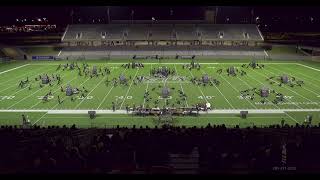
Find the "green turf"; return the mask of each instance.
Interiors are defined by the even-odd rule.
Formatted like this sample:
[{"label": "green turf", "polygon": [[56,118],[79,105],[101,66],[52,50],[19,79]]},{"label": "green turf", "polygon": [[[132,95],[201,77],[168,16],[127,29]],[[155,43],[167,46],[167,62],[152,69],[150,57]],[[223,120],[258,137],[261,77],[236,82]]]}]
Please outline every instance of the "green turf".
[{"label": "green turf", "polygon": [[294,46],[273,46],[271,50],[267,51],[268,54],[273,55],[303,55],[303,53],[302,52],[298,50],[297,52],[296,49]]},{"label": "green turf", "polygon": [[25,47],[21,49],[29,55],[57,55],[59,53],[60,49],[60,48],[55,47],[51,47],[47,46],[49,47]]},{"label": "green turf", "polygon": [[[266,69],[256,70],[241,68],[241,63],[249,63],[249,60],[219,60],[211,61],[206,59],[198,61],[206,63],[212,62],[218,64],[201,64],[201,70],[190,70],[183,69],[181,64],[160,64],[168,62],[182,62],[175,60],[157,61],[153,64],[146,64],[144,69],[124,69],[113,62],[124,62],[125,60],[100,61],[96,60],[88,61],[90,66],[96,65],[102,67],[106,66],[112,69],[111,75],[107,79],[117,78],[121,74],[128,76],[148,76],[151,68],[166,66],[176,70],[178,75],[186,77],[187,81],[168,80],[167,84],[172,90],[172,99],[168,100],[170,105],[174,103],[175,107],[182,106],[191,106],[197,103],[210,102],[215,109],[320,109],[320,81],[317,77],[320,72],[309,67],[320,69],[320,65],[314,62],[286,61],[263,61]],[[159,85],[164,86],[163,81],[147,82],[136,85],[129,81],[129,87],[123,86],[106,86],[105,81],[107,77],[90,78],[78,75],[77,71],[62,70],[56,71],[57,65],[67,61],[45,62],[35,62],[28,61],[0,65],[0,72],[20,66],[25,63],[29,63],[30,65],[0,74],[0,109],[23,109],[46,110],[55,109],[62,110],[66,109],[101,110],[112,109],[111,102],[116,102],[116,109],[125,109],[126,105],[154,106],[154,100],[158,99],[160,91]],[[302,112],[296,113],[290,112],[286,114],[252,114],[245,120],[233,114],[229,115],[221,114],[200,115],[199,117],[176,117],[173,125],[198,126],[204,126],[209,123],[214,124],[225,124],[229,126],[239,125],[242,127],[254,125],[261,126],[280,123],[283,117],[288,124],[302,123],[307,114],[314,114],[314,124],[319,124],[319,112]],[[95,120],[90,120],[87,115],[68,115],[64,114],[56,115],[41,113],[27,113],[32,122],[41,125],[70,125],[75,124],[79,127],[112,127],[117,125],[124,126],[143,126],[147,125],[151,127],[157,125],[157,120],[153,117],[142,118],[125,115],[99,115]],[[288,98],[284,104],[259,104],[262,98],[257,98],[253,100],[239,99],[240,91],[255,87],[260,89],[264,85],[284,94]],[[287,74],[305,82],[302,87],[295,87],[270,85],[266,78],[279,75]],[[39,88],[39,82],[35,82],[34,78],[43,72],[49,75],[59,73],[63,78],[62,84]],[[60,89],[61,85],[65,87],[67,84],[80,88],[85,87],[90,91],[85,99],[75,96],[76,101],[72,102]],[[206,73],[211,77],[218,79],[222,83],[218,86],[195,86],[188,81],[192,77],[200,77]],[[6,113],[2,112],[0,120],[1,125],[8,124],[12,125],[21,123],[21,113]],[[247,76],[230,77],[225,73],[225,69],[234,66],[247,72]],[[18,88],[18,83],[28,76],[32,86],[31,90]],[[179,97],[178,90],[184,91],[188,97],[186,101],[182,101],[180,106],[175,102]],[[51,90],[54,98],[44,103],[39,99]],[[145,103],[143,95],[147,88],[153,100]],[[165,106],[166,100],[159,99],[159,107]],[[58,94],[65,101],[59,105],[57,99]],[[224,69],[224,73],[220,75],[215,71],[220,68]],[[296,62],[308,66],[308,67],[301,66]],[[271,63],[284,63],[282,64],[269,64]],[[267,101],[273,101],[272,97]],[[79,61],[80,66],[83,63]]]},{"label": "green turf", "polygon": [[25,61],[21,61],[5,62],[1,62],[0,60],[0,73],[7,70],[21,66],[26,64],[29,63]]},{"label": "green turf", "polygon": [[[85,128],[96,127],[109,128],[113,128],[118,125],[121,127],[133,127],[134,124],[137,127],[143,127],[147,126],[152,127],[157,126],[161,126],[162,124],[158,122],[158,117],[139,117],[131,115],[99,115],[94,119],[90,119],[88,115],[80,114],[61,114],[57,115],[41,113],[22,113],[28,116],[32,124],[42,117],[42,119],[35,124],[42,126],[61,126],[65,125],[69,127],[76,123],[76,127]],[[260,127],[277,124],[280,124],[282,119],[284,119],[286,124],[293,125],[297,123],[290,118],[285,114],[251,114],[245,119],[240,118],[238,114],[210,114],[206,115],[201,115],[196,117],[184,116],[178,116],[173,118],[173,125],[191,127],[196,126],[198,127],[203,126],[203,127],[210,123],[211,125],[224,124],[228,127],[234,127],[238,125],[242,128],[255,126]],[[21,124],[21,113],[0,113],[0,125],[17,125]],[[313,115],[313,119],[312,124],[317,126],[320,122],[320,112],[298,112],[292,113],[292,111],[289,115],[294,117],[300,125],[304,123],[304,120],[307,115]]]}]

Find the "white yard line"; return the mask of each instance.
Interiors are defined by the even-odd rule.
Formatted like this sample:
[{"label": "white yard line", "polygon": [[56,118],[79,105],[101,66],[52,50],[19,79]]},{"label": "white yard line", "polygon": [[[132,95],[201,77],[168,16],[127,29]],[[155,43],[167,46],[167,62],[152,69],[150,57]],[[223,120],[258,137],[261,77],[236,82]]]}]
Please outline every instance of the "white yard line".
[{"label": "white yard line", "polygon": [[31,125],[33,126],[38,122],[45,116],[49,113],[47,111],[45,114],[41,116],[38,120],[37,120]]},{"label": "white yard line", "polygon": [[[59,117],[46,117],[46,119],[89,119],[89,117],[85,117],[81,116],[78,117],[74,116],[65,116],[61,117],[61,116]],[[202,119],[217,119],[228,118],[228,119],[232,118],[236,119],[240,119],[240,117],[230,116],[213,116],[215,117],[209,116],[211,117],[195,117],[193,118]],[[247,119],[252,119],[250,118],[259,119],[279,119],[283,117],[284,116],[274,116],[272,117],[247,117]],[[111,117],[105,116],[103,117],[96,117],[96,119],[123,119],[127,117]],[[143,119],[146,117],[142,117],[136,116],[138,117],[132,117],[135,119]],[[184,117],[176,117],[179,118],[186,118]]]},{"label": "white yard line", "polygon": [[[30,97],[36,93],[47,88],[50,88],[48,85],[43,88],[41,88],[34,92],[28,96],[25,97],[17,102],[13,104],[9,107],[6,109],[10,109],[17,104],[18,104],[24,100]],[[61,76],[64,77],[66,76]]]},{"label": "white yard line", "polygon": [[[307,98],[304,96],[300,94],[295,91],[294,91],[289,88],[285,86],[284,85],[285,88],[299,96],[309,101],[310,102],[314,102],[308,98]],[[265,69],[267,71],[273,74],[273,75],[277,75],[276,74],[272,72]],[[263,76],[268,77],[266,75],[262,74]],[[271,80],[274,82],[277,82],[273,80]],[[316,104],[319,106],[320,106],[320,105]]]},{"label": "white yard line", "polygon": [[[104,97],[103,99],[97,108],[98,110],[100,108],[103,103],[110,93],[114,87],[113,85],[110,90],[108,92]],[[126,70],[122,71],[123,74],[127,69],[124,69]],[[113,71],[113,70],[114,69],[110,70]]]},{"label": "white yard line", "polygon": [[[14,92],[15,93],[8,95],[11,96],[12,96],[19,93],[20,92],[25,89],[29,87],[24,87],[26,88],[23,88],[18,91]],[[5,99],[1,99],[0,102],[4,100]]]},{"label": "white yard line", "polygon": [[[209,103],[206,97],[203,92],[200,88],[200,87],[196,85],[204,98],[206,101],[206,103]],[[194,79],[194,76],[192,72],[191,71],[190,69],[189,72]]]},{"label": "white yard line", "polygon": [[110,89],[101,102],[98,106],[97,109],[100,109],[101,106],[110,93],[114,87],[113,85]]},{"label": "white yard line", "polygon": [[[320,82],[320,80],[317,79],[302,73],[298,71],[293,73],[297,73],[303,76],[315,81]],[[320,86],[315,84],[313,84],[311,85],[318,87],[316,88],[320,88]],[[292,69],[288,68],[286,69],[290,69],[290,70]],[[292,72],[292,71],[291,70],[291,72]]]},{"label": "white yard line", "polygon": [[17,86],[17,84],[12,84],[14,85],[11,85],[1,91],[0,92],[0,93],[6,91],[6,90],[15,86]]},{"label": "white yard line", "polygon": [[[92,89],[87,95],[87,96],[91,94],[103,81],[106,77],[106,76]],[[81,102],[74,108],[76,109],[82,104],[85,99],[85,98],[81,100]]]},{"label": "white yard line", "polygon": [[[213,110],[209,110],[206,112],[198,112],[201,114],[238,114],[242,111],[248,111],[249,114],[282,114],[286,112],[320,112],[320,109],[215,109]],[[12,110],[0,109],[0,112],[16,112],[14,113],[23,112],[45,112],[48,114],[88,114],[88,111],[92,111],[92,109],[75,110],[73,109],[55,110],[54,111],[52,107],[51,109],[37,109],[39,110],[33,109],[35,110],[28,109]],[[127,114],[126,110],[119,110],[115,112],[111,110],[96,110],[97,115],[98,114]]]},{"label": "white yard line", "polygon": [[[67,82],[61,85],[63,86],[68,84],[77,78],[78,77],[74,77],[74,78]],[[42,100],[39,100],[37,103],[30,107],[31,110],[33,108],[42,102]],[[60,87],[59,87],[54,91],[52,92],[54,93],[60,90]]]},{"label": "white yard line", "polygon": [[295,63],[295,64],[308,68],[316,71],[320,71],[320,69],[318,69],[305,65],[299,63]]},{"label": "white yard line", "polygon": [[[220,74],[220,77],[226,81],[236,92],[240,93],[240,91],[233,86],[229,81],[222,76]],[[245,98],[247,101],[248,102],[249,102],[252,107],[253,105],[253,108],[257,109],[257,108],[252,102]]]},{"label": "white yard line", "polygon": [[[6,84],[6,86],[8,87],[0,91],[0,93],[5,91],[6,90],[15,86],[17,87],[17,83],[11,84],[13,85],[7,86],[10,84],[7,84],[7,82],[12,81],[14,80],[12,79],[18,79],[22,77],[28,77],[28,75],[32,73],[33,74],[35,74],[31,76],[33,76],[38,73],[33,72],[29,72],[29,73],[21,75],[21,76],[14,78],[9,78],[11,79],[2,83],[0,83],[1,84]],[[39,69],[44,69],[45,67],[41,68]],[[42,73],[42,70],[41,71]]]},{"label": "white yard line", "polygon": [[29,65],[31,64],[24,64],[26,65],[22,65],[11,69],[0,72],[0,75],[14,70],[24,67]]},{"label": "white yard line", "polygon": [[135,80],[137,74],[140,69],[140,67],[136,72],[134,77],[133,78],[128,90],[127,91],[123,101],[122,102],[120,106],[119,110],[121,110],[122,106],[125,101],[130,90],[134,80]]},{"label": "white yard line", "polygon": [[[298,73],[298,74],[303,76],[308,79],[310,79],[317,83],[320,83],[320,80],[307,75],[299,72],[295,72],[293,73]],[[310,84],[317,88],[320,88],[320,86],[314,83],[308,83]]]},{"label": "white yard line", "polygon": [[[231,107],[232,108],[234,109],[234,107],[224,95],[217,86],[210,80],[212,84],[214,84],[214,85],[219,92],[224,98]],[[207,74],[205,71],[201,70],[203,73]]]},{"label": "white yard line", "polygon": [[[46,115],[49,113],[51,112],[49,111],[51,111],[60,103],[58,103],[49,110],[35,122],[32,124],[34,125],[38,122]],[[82,86],[85,82],[89,80],[89,78],[87,78],[86,81],[85,81],[79,86]],[[66,98],[63,98],[64,101],[67,97],[64,97]],[[43,125],[45,122],[42,123],[42,124]]]},{"label": "white yard line", "polygon": [[[184,95],[185,93],[180,80],[179,79],[180,86],[183,93]],[[186,102],[186,107],[189,107],[187,100],[187,99],[186,97],[185,104]],[[178,72],[175,64],[174,65],[174,66],[178,77]]]},{"label": "white yard line", "polygon": [[[238,77],[237,78],[243,82],[251,89],[254,87],[251,86],[245,81]],[[280,109],[280,107],[274,104],[268,99],[265,99],[269,102],[275,107],[279,109]],[[264,84],[254,78],[251,79],[253,79],[257,82],[258,82],[263,85]],[[251,78],[249,75],[248,76]]]},{"label": "white yard line", "polygon": [[[253,77],[251,78],[263,85],[266,85],[264,84],[260,81]],[[302,107],[296,104],[292,104],[294,105],[301,109],[304,109]],[[277,105],[274,104],[274,105],[280,109]],[[271,101],[267,99],[268,103],[269,102]],[[288,99],[288,101],[292,102],[292,101]],[[252,76],[247,75],[250,77]],[[265,77],[267,76],[262,75]],[[254,72],[256,71],[251,71]],[[273,104],[272,101],[271,103]]]},{"label": "white yard line", "polygon": [[[80,84],[79,87],[80,87],[87,82],[90,78],[88,77],[85,81]],[[59,106],[59,103],[55,103],[57,104],[51,108],[51,110],[54,109],[58,104]],[[63,98],[62,101],[63,101],[69,96],[67,96]]]},{"label": "white yard line", "polygon": [[[162,80],[163,84],[163,87],[166,87],[166,83],[165,85],[167,79],[169,78],[167,78]],[[167,98],[163,98],[163,99],[165,102],[165,107],[167,104]]]},{"label": "white yard line", "polygon": [[[312,90],[309,89],[302,86],[301,88],[306,90],[316,95],[317,96],[319,96],[320,94],[317,93]],[[273,68],[269,66],[271,68],[279,72],[282,72],[276,68]],[[291,76],[293,75],[290,73],[286,73]]]},{"label": "white yard line", "polygon": [[[201,62],[198,64],[209,65],[224,64],[234,64],[232,65],[237,64],[241,65],[248,62],[246,61],[245,63],[245,61],[241,63],[230,62],[226,63],[201,63]],[[276,63],[278,62],[270,63],[269,62],[265,64],[278,64],[282,65],[289,64],[295,64],[300,65],[299,63],[295,63],[291,62],[291,63],[284,62],[280,62]],[[36,63],[38,64],[31,64],[34,65],[60,65],[58,64],[52,63],[48,64]],[[186,64],[186,62],[182,63],[161,63],[161,64],[165,64],[166,66],[166,64],[170,65],[171,64],[171,65],[176,64]],[[125,63],[114,63],[110,62],[107,64],[114,65],[112,64],[117,65],[121,65]],[[142,64],[149,65],[154,64],[158,64],[160,63],[153,62],[155,63],[144,63]]]},{"label": "white yard line", "polygon": [[31,76],[33,76],[38,73],[39,73],[38,70],[41,69],[40,73],[41,72],[43,71],[41,70],[48,68],[46,67],[42,67],[37,70],[36,71],[32,70],[22,75],[16,77],[16,76],[12,78],[11,78],[8,80],[0,83],[0,85],[5,84],[6,84],[7,86],[8,82],[15,80],[16,81],[17,79],[21,79],[20,78],[29,76],[31,73]]},{"label": "white yard line", "polygon": [[[191,82],[182,82],[170,81],[166,81],[167,84],[181,84],[179,83],[184,84],[191,84]],[[143,82],[143,84],[156,84],[163,83],[163,79],[162,81],[147,82]]]},{"label": "white yard line", "polygon": [[286,112],[284,112],[288,117],[294,121],[299,124],[299,123],[296,119],[291,116]]},{"label": "white yard line", "polygon": [[28,96],[27,96],[13,104],[9,107],[6,109],[10,109],[17,104],[18,104],[24,100],[30,97],[41,90],[44,90],[41,88],[39,89]]},{"label": "white yard line", "polygon": [[[145,88],[145,92],[149,91],[148,90],[149,85],[149,81],[148,79],[146,90]],[[144,109],[145,106],[146,98],[144,98],[143,107]],[[150,71],[152,70],[152,65],[151,63]],[[149,71],[149,76],[151,76],[151,71],[150,73]]]}]

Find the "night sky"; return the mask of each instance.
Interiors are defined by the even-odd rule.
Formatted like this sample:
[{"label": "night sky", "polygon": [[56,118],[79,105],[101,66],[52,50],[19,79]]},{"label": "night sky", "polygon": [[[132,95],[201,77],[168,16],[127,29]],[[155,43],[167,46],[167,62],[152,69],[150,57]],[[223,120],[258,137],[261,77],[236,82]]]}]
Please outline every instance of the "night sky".
[{"label": "night sky", "polygon": [[[226,18],[230,18],[230,23],[241,23],[242,20],[246,18],[250,21],[252,8],[254,8],[254,17],[259,16],[262,21],[261,23],[266,24],[275,28],[280,27],[295,28],[314,29],[318,30],[320,22],[320,7],[274,7],[270,6],[266,7],[243,7],[221,6],[219,7],[217,23],[226,23]],[[39,6],[35,7],[0,7],[0,25],[16,23],[15,22],[17,18],[27,18],[46,17],[51,24],[64,25],[71,22],[70,13],[72,8],[74,11],[74,21],[81,19],[81,23],[85,23],[92,22],[92,18],[101,18],[101,22],[107,19],[107,6],[77,7],[41,7]],[[131,19],[131,12],[134,11],[134,19],[141,20],[150,20],[153,16],[158,20],[200,20],[204,19],[204,11],[209,7],[201,6],[172,6],[174,7],[166,6],[155,7],[149,6],[109,6],[110,10],[110,16],[112,20],[120,20]]]}]

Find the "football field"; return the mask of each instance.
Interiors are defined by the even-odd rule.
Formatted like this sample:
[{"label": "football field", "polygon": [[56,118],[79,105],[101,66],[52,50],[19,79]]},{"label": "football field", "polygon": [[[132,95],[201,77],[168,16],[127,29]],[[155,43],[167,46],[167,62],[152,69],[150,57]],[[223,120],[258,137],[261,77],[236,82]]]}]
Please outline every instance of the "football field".
[{"label": "football field", "polygon": [[[184,62],[173,60],[162,62],[145,62],[143,68],[129,69],[122,67],[123,62],[111,61],[87,61],[77,61],[80,68],[85,63],[89,65],[89,69],[93,67],[110,69],[110,74],[99,75],[98,77],[80,76],[77,69],[73,70],[58,68],[59,64],[63,65],[72,61],[37,62],[15,63],[7,64],[0,68],[0,125],[21,125],[21,114],[27,114],[31,122],[40,126],[57,125],[70,125],[75,124],[80,127],[107,127],[119,125],[124,126],[153,126],[158,125],[156,117],[144,117],[132,116],[125,111],[126,107],[191,107],[197,104],[211,103],[211,110],[203,113],[196,117],[180,116],[174,119],[176,125],[195,126],[204,126],[209,123],[214,124],[225,124],[229,126],[239,125],[243,127],[254,125],[262,126],[273,124],[279,124],[283,118],[287,124],[303,124],[306,115],[313,115],[312,124],[319,124],[320,96],[320,69],[317,64],[286,61],[262,61],[257,63],[263,64],[264,68],[253,69],[247,66],[251,61],[211,61],[200,62],[201,69],[193,69],[183,68],[189,61]],[[165,67],[176,72],[166,79],[153,77],[150,70],[160,68]],[[61,84],[54,81],[50,84],[45,84],[40,87],[41,81],[38,77],[45,74],[50,76],[61,75]],[[71,96],[66,96],[65,88],[69,85],[73,88],[86,89],[86,94],[77,93]],[[127,85],[119,85],[114,86],[111,82],[113,78],[118,79],[122,74],[127,80]],[[209,83],[205,85],[192,82],[191,79],[202,79],[206,74],[209,78]],[[90,110],[97,110],[97,117],[92,121],[86,113]],[[162,97],[161,90],[167,86],[171,91],[167,98]],[[238,113],[243,110],[249,111],[248,119],[241,119]],[[270,94],[266,97],[261,97],[259,93],[261,89],[267,89]],[[236,76],[228,75],[227,69],[233,67],[237,72]],[[280,83],[283,76],[290,78],[290,83]],[[20,88],[19,83],[28,79],[30,81]],[[186,98],[182,99],[180,94],[185,94]],[[137,81],[138,77],[143,77],[142,81]],[[145,98],[145,92],[148,92],[149,96]],[[47,100],[42,100],[49,93]],[[280,93],[282,100],[278,102]],[[112,111],[114,105],[116,111]],[[246,73],[241,75],[242,70]],[[61,102],[57,101],[59,96]],[[302,82],[301,84],[293,83]]]}]

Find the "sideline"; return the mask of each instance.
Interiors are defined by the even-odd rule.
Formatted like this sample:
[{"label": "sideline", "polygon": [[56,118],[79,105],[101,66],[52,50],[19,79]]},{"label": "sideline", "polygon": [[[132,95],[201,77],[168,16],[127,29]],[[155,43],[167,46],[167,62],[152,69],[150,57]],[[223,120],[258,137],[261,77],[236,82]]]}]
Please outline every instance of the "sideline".
[{"label": "sideline", "polygon": [[19,66],[5,71],[0,72],[0,75],[5,73],[8,72],[21,68],[27,66],[31,64],[24,64],[26,65]]}]

